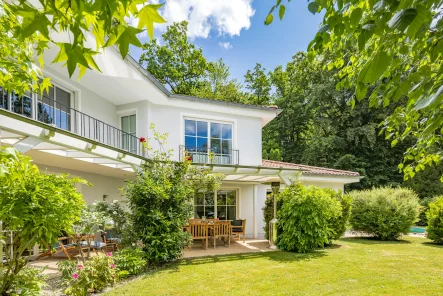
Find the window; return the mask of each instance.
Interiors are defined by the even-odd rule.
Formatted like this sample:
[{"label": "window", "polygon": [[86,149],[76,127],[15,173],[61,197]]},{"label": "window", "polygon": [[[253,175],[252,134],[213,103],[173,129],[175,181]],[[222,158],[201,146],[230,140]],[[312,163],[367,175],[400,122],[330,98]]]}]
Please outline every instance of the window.
[{"label": "window", "polygon": [[22,115],[27,117],[32,118],[32,104],[31,93],[27,92],[23,96],[19,96],[13,92],[11,94],[11,102],[12,112]]},{"label": "window", "polygon": [[213,153],[215,158],[212,162],[228,164],[232,163],[232,124],[228,123],[211,122],[195,120],[185,119],[185,149],[192,157],[194,162],[201,162],[203,163],[208,162],[209,152]]},{"label": "window", "polygon": [[236,195],[237,197],[237,191],[235,190],[221,190],[217,192],[217,217],[221,220],[235,220],[236,218],[237,206],[237,200]]},{"label": "window", "polygon": [[1,87],[0,88],[0,108],[4,109],[9,110],[9,97],[7,92]]},{"label": "window", "polygon": [[54,86],[50,87],[48,92],[44,91],[43,96],[39,96],[37,108],[37,117],[39,121],[50,124],[54,124],[61,129],[70,130],[71,122],[71,94],[58,86]]},{"label": "window", "polygon": [[137,153],[137,146],[138,144],[136,136],[136,115],[134,114],[135,115],[123,116],[121,118],[121,127],[123,132],[122,135],[122,148],[133,153]]},{"label": "window", "polygon": [[221,220],[235,220],[237,212],[237,190],[217,190],[217,197],[214,201],[214,193],[200,193],[195,196],[194,201],[194,218],[201,218],[204,216],[207,218],[218,218]]}]

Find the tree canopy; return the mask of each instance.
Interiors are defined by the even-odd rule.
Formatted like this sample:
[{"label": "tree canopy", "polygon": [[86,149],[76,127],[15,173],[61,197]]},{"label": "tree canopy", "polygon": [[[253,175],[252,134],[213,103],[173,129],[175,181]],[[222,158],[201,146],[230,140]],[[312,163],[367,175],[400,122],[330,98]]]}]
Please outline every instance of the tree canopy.
[{"label": "tree canopy", "polygon": [[[423,170],[426,165],[432,165],[440,162],[442,155],[443,116],[440,110],[443,103],[443,67],[442,63],[443,45],[443,0],[403,0],[399,1],[389,0],[352,0],[348,1],[338,0],[317,0],[308,2],[308,10],[314,13],[324,12],[323,21],[317,34],[308,47],[308,54],[311,59],[328,53],[327,64],[328,69],[337,69],[338,81],[336,85],[338,89],[349,88],[354,89],[349,103],[354,106],[356,101],[367,99],[370,107],[386,108],[404,99],[397,108],[392,108],[386,118],[381,119],[384,133],[394,147],[401,141],[408,141],[412,136],[414,140],[408,147],[402,163],[398,166],[405,174],[406,178],[414,176],[416,172]],[[281,0],[277,0],[266,19],[265,24],[272,24],[274,12],[278,10],[280,19],[283,19],[286,8]]]},{"label": "tree canopy", "polygon": [[[101,71],[93,58],[107,47],[117,45],[123,59],[128,53],[130,44],[137,46],[142,46],[136,35],[146,30],[153,39],[154,23],[161,23],[166,22],[157,11],[163,4],[146,4],[144,0],[78,0],[74,1],[62,0],[38,0],[33,5],[26,1],[0,1],[0,69],[0,84],[4,89],[20,93],[38,89],[42,91],[50,86],[49,79],[44,79],[42,83],[38,83],[42,77],[41,72],[34,64],[38,61],[40,68],[44,67],[43,53],[45,49],[55,46],[59,48],[59,53],[51,63],[63,63],[67,68],[70,77],[78,67],[80,78],[88,68]],[[138,19],[138,26],[134,27],[127,23],[128,18]],[[89,45],[91,38],[95,39],[95,47]],[[69,38],[60,40],[61,34],[66,34]]]}]

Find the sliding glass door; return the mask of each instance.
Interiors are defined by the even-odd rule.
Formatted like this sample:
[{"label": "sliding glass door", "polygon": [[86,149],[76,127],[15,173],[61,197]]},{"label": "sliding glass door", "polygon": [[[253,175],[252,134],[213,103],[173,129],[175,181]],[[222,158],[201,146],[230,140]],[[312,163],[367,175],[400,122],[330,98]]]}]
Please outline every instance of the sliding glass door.
[{"label": "sliding glass door", "polygon": [[221,220],[235,220],[237,217],[237,190],[233,189],[225,190],[218,190],[215,199],[214,193],[200,193],[195,196],[194,201],[194,218],[202,218],[203,216],[207,218],[217,218]]}]

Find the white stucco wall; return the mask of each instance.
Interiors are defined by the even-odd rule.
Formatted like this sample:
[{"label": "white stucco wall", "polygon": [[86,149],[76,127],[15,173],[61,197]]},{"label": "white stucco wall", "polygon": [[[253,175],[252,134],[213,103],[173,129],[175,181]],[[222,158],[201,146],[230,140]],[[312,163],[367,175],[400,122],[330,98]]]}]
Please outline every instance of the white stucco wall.
[{"label": "white stucco wall", "polygon": [[69,174],[72,176],[80,177],[86,180],[92,184],[91,186],[80,184],[76,187],[82,195],[87,204],[91,204],[96,201],[100,201],[103,200],[103,195],[108,195],[107,201],[120,200],[126,199],[122,195],[119,189],[124,186],[124,180],[116,178],[89,173],[78,171],[59,168],[40,164],[37,163],[37,165],[42,172],[46,172],[54,174]]},{"label": "white stucco wall", "polygon": [[[261,165],[262,147],[261,119],[256,117],[250,117],[228,114],[224,114],[220,113],[168,106],[157,105],[149,103],[148,124],[154,123],[156,127],[156,131],[162,133],[168,133],[168,137],[167,144],[165,148],[170,149],[174,149],[174,158],[178,160],[179,154],[179,146],[184,144],[184,118],[194,118],[204,120],[212,120],[233,123],[233,149],[239,149],[239,165]],[[149,137],[154,136],[150,130]]]},{"label": "white stucco wall", "polygon": [[123,116],[127,116],[129,115],[136,114],[136,134],[138,138],[142,137],[146,138],[149,133],[148,112],[149,114],[148,107],[148,101],[140,101],[138,102],[120,105],[116,106],[119,119],[119,125],[116,126],[121,129],[121,122],[120,118]]}]

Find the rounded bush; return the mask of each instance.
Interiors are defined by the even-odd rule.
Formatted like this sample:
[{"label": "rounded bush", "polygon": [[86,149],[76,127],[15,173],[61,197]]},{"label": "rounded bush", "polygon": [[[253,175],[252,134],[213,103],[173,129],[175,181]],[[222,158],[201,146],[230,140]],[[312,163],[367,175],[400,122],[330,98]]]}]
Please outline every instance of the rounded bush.
[{"label": "rounded bush", "polygon": [[439,244],[443,244],[443,196],[436,198],[434,202],[429,203],[429,209],[426,214],[428,221],[427,233],[428,238]]},{"label": "rounded bush", "polygon": [[330,238],[333,236],[334,232],[330,226],[331,220],[340,217],[341,213],[341,206],[339,201],[331,196],[331,191],[318,188],[312,186],[306,187],[300,184],[293,184],[285,189],[279,196],[284,201],[278,213],[279,227],[278,245],[280,249],[288,251],[305,252],[321,247],[330,242]]},{"label": "rounded bush", "polygon": [[412,190],[403,188],[375,188],[371,190],[356,191],[350,192],[353,200],[350,223],[354,231],[360,231],[372,235],[381,240],[396,240],[403,234],[407,234],[417,219],[420,207],[418,197]]},{"label": "rounded bush", "polygon": [[351,213],[352,203],[352,197],[349,195],[343,195],[340,190],[338,192],[332,189],[324,189],[331,197],[339,202],[341,206],[341,211],[339,216],[333,216],[329,221],[329,226],[332,230],[330,234],[330,240],[338,239],[344,235],[346,231]]}]

